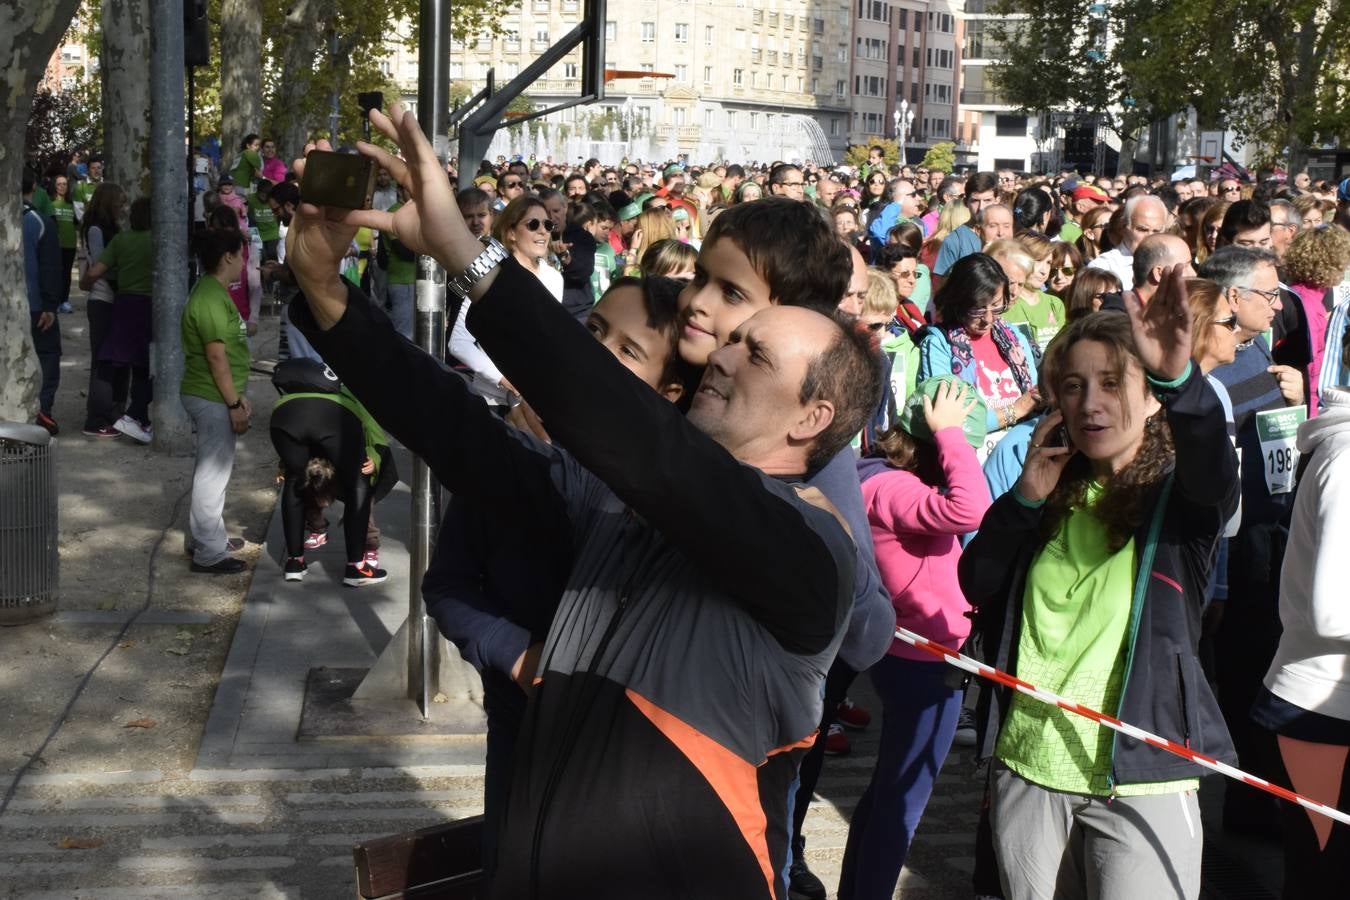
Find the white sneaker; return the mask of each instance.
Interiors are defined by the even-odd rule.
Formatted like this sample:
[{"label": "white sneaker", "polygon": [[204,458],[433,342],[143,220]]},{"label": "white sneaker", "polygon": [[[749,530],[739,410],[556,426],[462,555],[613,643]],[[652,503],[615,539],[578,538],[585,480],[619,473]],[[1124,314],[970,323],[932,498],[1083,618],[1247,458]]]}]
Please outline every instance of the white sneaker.
[{"label": "white sneaker", "polygon": [[114,423],[113,428],[120,433],[137,441],[144,444],[151,443],[153,435],[152,426],[144,426],[129,415],[124,415]]}]

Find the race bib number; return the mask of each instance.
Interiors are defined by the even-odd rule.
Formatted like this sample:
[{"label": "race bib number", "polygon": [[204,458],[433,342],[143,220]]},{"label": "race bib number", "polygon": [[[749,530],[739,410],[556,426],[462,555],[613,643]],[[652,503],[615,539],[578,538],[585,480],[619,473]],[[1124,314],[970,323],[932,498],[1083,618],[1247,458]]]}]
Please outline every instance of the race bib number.
[{"label": "race bib number", "polygon": [[995,447],[1007,437],[1009,431],[1006,429],[993,432],[987,433],[983,442],[976,450],[977,459],[980,465],[984,466]]},{"label": "race bib number", "polygon": [[1304,406],[1258,412],[1256,416],[1256,424],[1267,487],[1271,495],[1290,493],[1296,484],[1296,471],[1300,455],[1296,445],[1296,439],[1299,426],[1307,420],[1308,407]]}]

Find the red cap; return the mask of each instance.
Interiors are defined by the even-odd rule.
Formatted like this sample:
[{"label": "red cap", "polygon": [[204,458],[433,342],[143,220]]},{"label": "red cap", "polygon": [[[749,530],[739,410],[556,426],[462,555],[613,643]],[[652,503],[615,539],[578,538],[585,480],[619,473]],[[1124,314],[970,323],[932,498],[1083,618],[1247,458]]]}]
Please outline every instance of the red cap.
[{"label": "red cap", "polygon": [[1097,187],[1089,185],[1084,185],[1077,188],[1072,192],[1071,196],[1074,201],[1085,199],[1100,203],[1106,203],[1110,199],[1107,194]]}]

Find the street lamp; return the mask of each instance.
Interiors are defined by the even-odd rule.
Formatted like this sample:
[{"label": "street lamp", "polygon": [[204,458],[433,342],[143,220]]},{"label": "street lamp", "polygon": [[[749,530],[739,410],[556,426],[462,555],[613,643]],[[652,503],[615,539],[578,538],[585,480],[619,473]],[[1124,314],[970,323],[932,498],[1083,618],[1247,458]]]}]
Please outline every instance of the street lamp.
[{"label": "street lamp", "polygon": [[906,145],[907,135],[912,125],[915,114],[910,108],[908,100],[902,99],[898,108],[893,113],[893,118],[895,125],[895,134],[899,144],[900,156],[900,162],[902,166],[907,164],[906,151]]}]

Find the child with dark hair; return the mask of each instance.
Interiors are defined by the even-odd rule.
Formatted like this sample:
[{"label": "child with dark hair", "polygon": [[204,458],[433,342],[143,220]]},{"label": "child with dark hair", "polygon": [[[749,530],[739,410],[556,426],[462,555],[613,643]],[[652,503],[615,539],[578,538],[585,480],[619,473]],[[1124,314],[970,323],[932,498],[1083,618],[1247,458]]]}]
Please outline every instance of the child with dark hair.
[{"label": "child with dark hair", "polygon": [[[879,456],[859,460],[858,468],[879,570],[893,605],[896,623],[946,646],[960,648],[970,631],[969,609],[957,579],[961,535],[976,530],[992,499],[974,450],[984,441],[984,410],[977,393],[957,376],[931,378],[905,404],[894,427],[878,438]],[[962,693],[946,664],[896,639],[884,657],[868,671],[884,707],[881,744],[871,779],[852,817],[841,873],[839,897],[861,899],[891,897],[916,829],[955,734]]]}]

